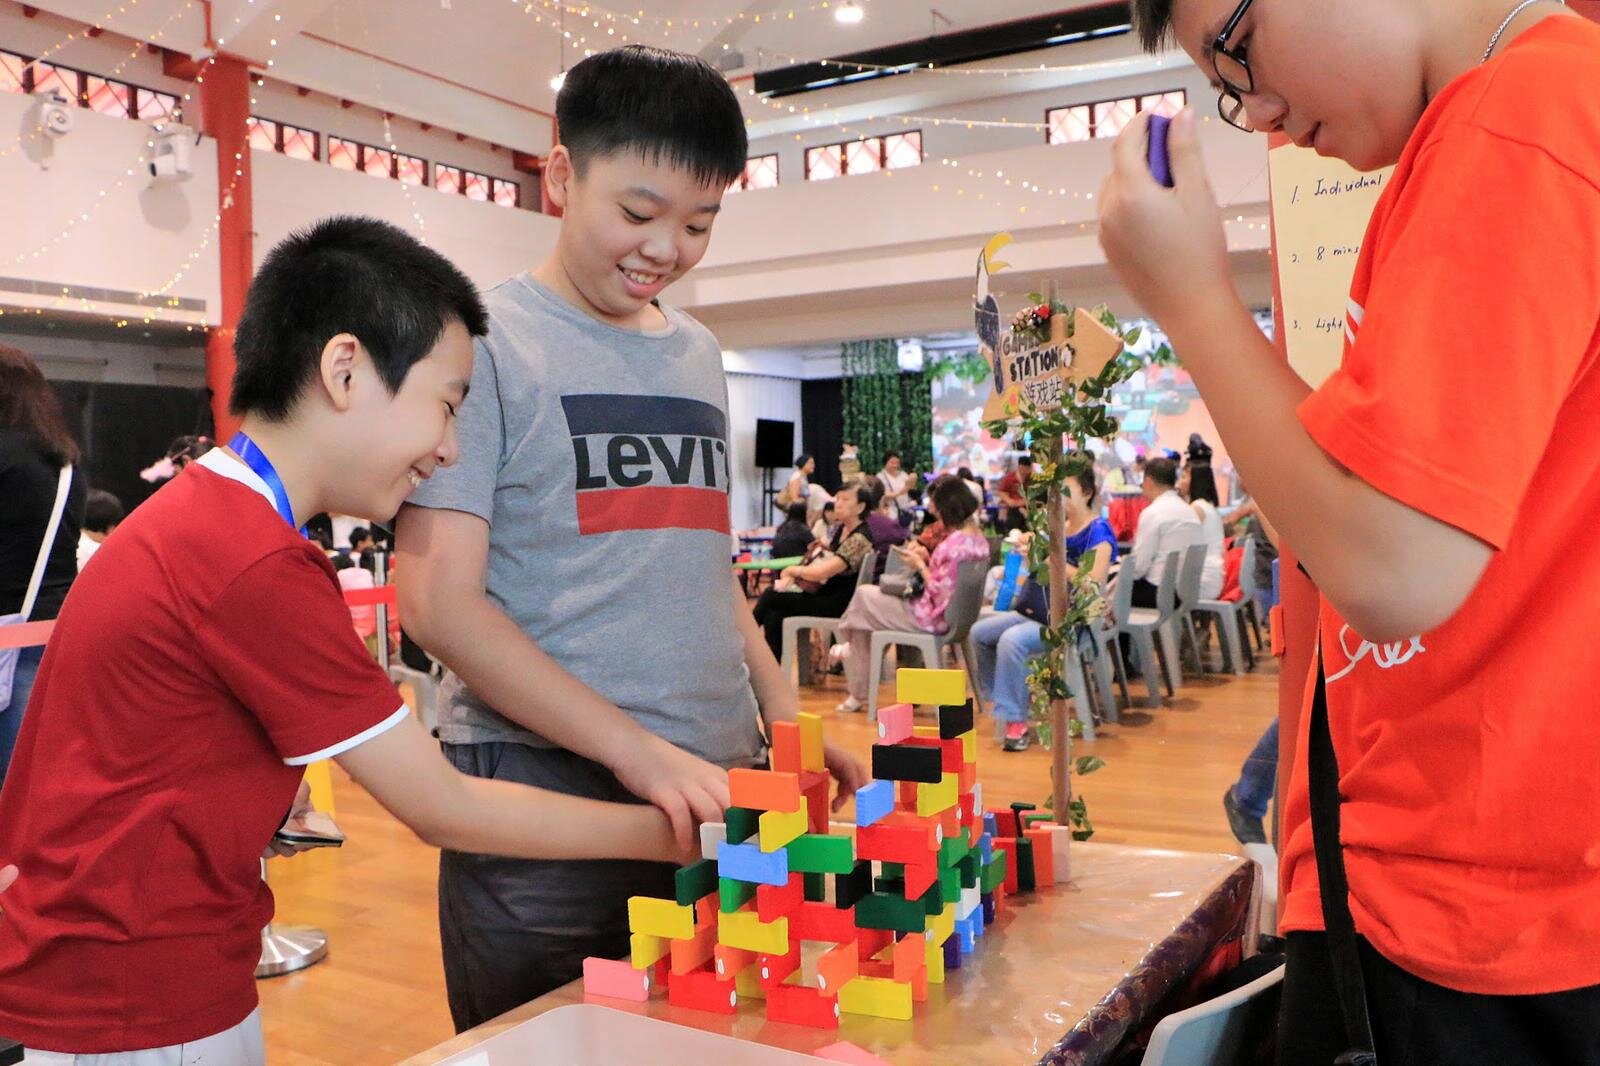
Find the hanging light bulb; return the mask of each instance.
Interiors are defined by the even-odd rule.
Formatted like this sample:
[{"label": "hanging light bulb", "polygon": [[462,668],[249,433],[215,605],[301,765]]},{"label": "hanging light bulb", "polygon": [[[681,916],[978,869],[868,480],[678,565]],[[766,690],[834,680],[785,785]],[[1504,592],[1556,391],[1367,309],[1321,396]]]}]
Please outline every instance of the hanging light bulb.
[{"label": "hanging light bulb", "polygon": [[559,92],[564,84],[566,73],[564,69],[549,80],[549,84],[552,91]]},{"label": "hanging light bulb", "polygon": [[837,22],[846,25],[852,25],[860,23],[864,18],[864,10],[853,0],[847,0],[835,8],[834,13]]},{"label": "hanging light bulb", "polygon": [[565,81],[566,76],[565,65],[565,44],[567,35],[564,26],[566,7],[563,1],[560,11],[560,36],[559,40],[560,56],[560,69],[557,74],[550,79],[549,84],[552,91],[559,93]]}]

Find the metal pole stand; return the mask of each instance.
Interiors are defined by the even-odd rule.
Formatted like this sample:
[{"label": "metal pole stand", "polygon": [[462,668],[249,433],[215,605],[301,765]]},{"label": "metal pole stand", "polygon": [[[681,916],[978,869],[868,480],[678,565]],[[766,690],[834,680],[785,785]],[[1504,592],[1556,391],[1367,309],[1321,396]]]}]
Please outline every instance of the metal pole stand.
[{"label": "metal pole stand", "polygon": [[257,979],[279,976],[303,970],[326,958],[328,953],[328,936],[323,930],[309,927],[270,924],[262,930],[262,954],[254,973]]}]

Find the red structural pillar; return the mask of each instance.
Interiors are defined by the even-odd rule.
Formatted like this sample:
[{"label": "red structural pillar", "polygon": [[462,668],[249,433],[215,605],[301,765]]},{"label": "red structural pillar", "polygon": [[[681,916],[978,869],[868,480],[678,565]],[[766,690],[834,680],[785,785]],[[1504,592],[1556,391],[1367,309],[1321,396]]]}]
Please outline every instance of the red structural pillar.
[{"label": "red structural pillar", "polygon": [[253,222],[251,152],[248,141],[247,122],[250,112],[251,79],[245,60],[221,55],[204,67],[198,87],[201,104],[201,131],[216,140],[220,219],[216,240],[218,250],[221,302],[221,324],[210,329],[206,347],[206,381],[210,392],[216,439],[226,442],[237,429],[238,421],[228,411],[235,363],[233,341],[253,271]]}]

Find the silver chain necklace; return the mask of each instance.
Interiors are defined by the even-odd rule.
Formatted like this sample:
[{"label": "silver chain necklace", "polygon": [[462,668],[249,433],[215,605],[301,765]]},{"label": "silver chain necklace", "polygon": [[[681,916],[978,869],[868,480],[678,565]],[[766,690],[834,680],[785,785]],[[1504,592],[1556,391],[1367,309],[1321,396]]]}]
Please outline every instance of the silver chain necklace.
[{"label": "silver chain necklace", "polygon": [[1488,46],[1483,55],[1481,63],[1486,63],[1491,57],[1504,34],[1516,17],[1540,0],[1522,0],[1510,13],[1501,24],[1491,39]]}]

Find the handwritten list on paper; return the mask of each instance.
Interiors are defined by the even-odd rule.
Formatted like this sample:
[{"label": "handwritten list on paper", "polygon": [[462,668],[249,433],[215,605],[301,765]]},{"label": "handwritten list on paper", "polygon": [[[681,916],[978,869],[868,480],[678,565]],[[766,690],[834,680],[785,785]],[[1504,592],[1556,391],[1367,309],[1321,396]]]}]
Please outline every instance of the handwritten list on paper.
[{"label": "handwritten list on paper", "polygon": [[1338,367],[1342,355],[1349,290],[1367,225],[1380,194],[1388,183],[1393,169],[1362,174],[1339,160],[1320,157],[1313,150],[1287,146],[1270,150],[1269,159],[1278,269],[1283,304],[1282,319],[1290,365],[1314,388]]}]

